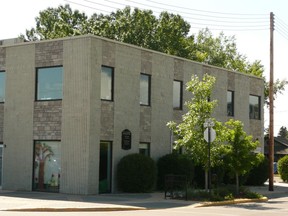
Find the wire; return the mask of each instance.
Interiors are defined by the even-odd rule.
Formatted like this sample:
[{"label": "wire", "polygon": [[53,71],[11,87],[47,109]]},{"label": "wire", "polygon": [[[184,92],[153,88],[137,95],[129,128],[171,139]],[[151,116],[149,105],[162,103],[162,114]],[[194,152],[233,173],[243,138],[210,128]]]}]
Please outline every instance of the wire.
[{"label": "wire", "polygon": [[[233,13],[228,13],[222,12],[210,11],[194,9],[187,8],[175,5],[161,3],[151,0],[145,0],[153,3],[155,4],[162,5],[163,5],[175,8],[187,10],[194,11],[202,12],[207,13],[219,14],[232,15],[241,15],[241,16],[243,15],[248,16],[246,15],[255,16],[261,16],[261,15],[265,16],[268,14],[249,14]],[[129,1],[131,0],[127,0],[125,1]]]}]

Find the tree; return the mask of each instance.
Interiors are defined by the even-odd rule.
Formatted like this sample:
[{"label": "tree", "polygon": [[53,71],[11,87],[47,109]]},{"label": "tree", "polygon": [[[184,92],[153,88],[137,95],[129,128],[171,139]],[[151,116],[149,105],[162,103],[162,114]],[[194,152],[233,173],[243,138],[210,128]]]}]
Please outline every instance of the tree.
[{"label": "tree", "polygon": [[286,127],[284,126],[282,126],[279,130],[278,136],[280,136],[280,137],[288,139],[288,131]]},{"label": "tree", "polygon": [[236,193],[239,194],[239,176],[249,172],[258,161],[259,157],[253,152],[257,147],[259,142],[252,140],[252,136],[248,136],[243,129],[243,123],[237,120],[231,119],[225,123],[226,128],[225,133],[225,138],[227,142],[226,149],[226,153],[224,157],[225,163],[230,172],[235,174],[236,184]]},{"label": "tree", "polygon": [[[203,136],[205,128],[204,127],[204,123],[207,118],[211,118],[212,113],[218,101],[214,100],[210,101],[212,91],[216,78],[205,73],[203,77],[202,82],[195,74],[187,84],[186,90],[192,93],[193,95],[192,99],[184,104],[188,107],[188,112],[182,116],[182,121],[178,124],[175,122],[169,122],[168,127],[173,131],[177,138],[175,142],[175,147],[178,148],[184,146],[185,148],[185,152],[192,157],[196,164],[203,166],[205,171],[205,185],[206,191],[208,188],[208,170],[209,166],[208,161],[209,160],[207,152],[208,152],[208,145]],[[215,126],[214,128],[217,134],[217,138],[211,145],[211,161],[212,165],[220,161],[219,156],[221,149],[221,135],[220,131],[223,130],[221,123],[213,119]]]}]

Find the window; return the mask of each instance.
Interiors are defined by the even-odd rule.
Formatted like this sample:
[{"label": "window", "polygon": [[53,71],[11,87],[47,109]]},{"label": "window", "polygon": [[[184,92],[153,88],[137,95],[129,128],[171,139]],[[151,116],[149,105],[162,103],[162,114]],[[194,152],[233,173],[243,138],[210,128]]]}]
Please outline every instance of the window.
[{"label": "window", "polygon": [[36,100],[57,100],[62,99],[62,81],[63,67],[49,67],[45,68],[38,68],[37,71],[37,85],[36,96]]},{"label": "window", "polygon": [[147,156],[150,156],[150,143],[140,143],[139,146],[139,153]]},{"label": "window", "polygon": [[234,116],[234,91],[227,91],[227,116]]},{"label": "window", "polygon": [[112,101],[113,99],[113,83],[114,69],[110,67],[102,66],[101,69],[101,99],[104,100],[108,100]]},{"label": "window", "polygon": [[60,181],[61,167],[61,141],[34,141],[34,159],[33,182],[33,190],[40,191],[55,192],[59,192]]},{"label": "window", "polygon": [[4,102],[5,100],[5,80],[6,82],[5,78],[6,80],[5,76],[5,72],[4,71],[0,71],[0,102]]},{"label": "window", "polygon": [[2,164],[3,150],[3,143],[0,142],[0,188],[2,185]]},{"label": "window", "polygon": [[150,104],[150,85],[151,79],[150,75],[142,74],[140,76],[140,104],[143,105],[149,106]]},{"label": "window", "polygon": [[249,98],[249,118],[252,119],[260,119],[260,97],[258,96],[250,95]]},{"label": "window", "polygon": [[182,108],[182,83],[183,82],[174,80],[173,83],[173,107],[174,109],[178,109],[181,110]]}]

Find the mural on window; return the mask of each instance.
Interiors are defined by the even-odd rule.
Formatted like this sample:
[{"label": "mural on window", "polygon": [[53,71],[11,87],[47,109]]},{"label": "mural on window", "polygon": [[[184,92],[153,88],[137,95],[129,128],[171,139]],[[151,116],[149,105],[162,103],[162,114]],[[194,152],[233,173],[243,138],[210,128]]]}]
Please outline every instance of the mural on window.
[{"label": "mural on window", "polygon": [[60,181],[61,165],[60,152],[61,154],[60,145],[60,141],[35,141],[34,148],[34,171],[33,186],[33,190],[40,191],[55,192],[59,192]]}]

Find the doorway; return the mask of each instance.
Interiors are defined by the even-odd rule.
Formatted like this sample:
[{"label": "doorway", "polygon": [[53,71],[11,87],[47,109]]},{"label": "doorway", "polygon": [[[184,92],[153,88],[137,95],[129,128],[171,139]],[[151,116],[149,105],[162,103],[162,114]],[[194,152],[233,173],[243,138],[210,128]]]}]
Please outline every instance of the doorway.
[{"label": "doorway", "polygon": [[3,165],[2,167],[3,161],[3,144],[0,144],[0,190],[2,187],[2,174],[3,172],[2,173]]},{"label": "doorway", "polygon": [[111,193],[111,189],[112,177],[111,179],[112,174],[111,169],[112,171],[112,143],[107,141],[101,141],[100,144],[100,150],[99,169],[99,193]]}]

